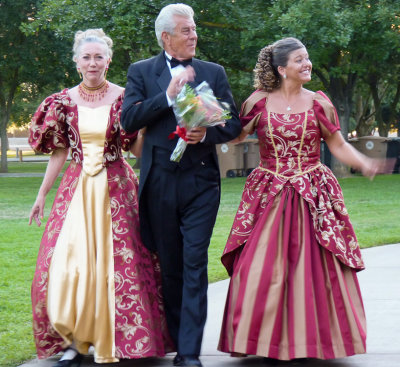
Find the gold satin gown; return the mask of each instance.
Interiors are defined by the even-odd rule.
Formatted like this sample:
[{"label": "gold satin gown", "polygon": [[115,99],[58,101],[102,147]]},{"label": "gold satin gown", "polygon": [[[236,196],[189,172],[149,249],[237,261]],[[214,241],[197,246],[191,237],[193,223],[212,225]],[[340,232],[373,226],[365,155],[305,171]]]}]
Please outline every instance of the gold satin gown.
[{"label": "gold satin gown", "polygon": [[78,105],[79,129],[84,157],[83,168],[77,183],[77,187],[56,245],[49,270],[48,297],[48,314],[53,327],[62,337],[68,345],[74,341],[80,353],[86,353],[92,344],[95,349],[95,362],[100,363],[118,362],[115,356],[115,294],[112,228],[111,212],[106,170],[103,166],[104,141],[111,105],[105,105],[94,109]]}]

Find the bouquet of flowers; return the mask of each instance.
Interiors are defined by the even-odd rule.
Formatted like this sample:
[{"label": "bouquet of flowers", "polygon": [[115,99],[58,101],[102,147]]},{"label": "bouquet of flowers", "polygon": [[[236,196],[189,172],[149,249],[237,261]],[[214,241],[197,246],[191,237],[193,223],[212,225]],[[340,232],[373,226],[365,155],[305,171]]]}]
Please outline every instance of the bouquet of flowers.
[{"label": "bouquet of flowers", "polygon": [[173,103],[173,109],[178,122],[177,129],[168,136],[172,140],[176,135],[180,136],[178,142],[170,158],[171,161],[178,162],[180,161],[187,146],[186,131],[194,127],[203,127],[214,126],[224,124],[226,120],[230,118],[230,112],[228,103],[219,102],[212,91],[207,82],[204,81],[194,89],[187,84],[185,84]]}]

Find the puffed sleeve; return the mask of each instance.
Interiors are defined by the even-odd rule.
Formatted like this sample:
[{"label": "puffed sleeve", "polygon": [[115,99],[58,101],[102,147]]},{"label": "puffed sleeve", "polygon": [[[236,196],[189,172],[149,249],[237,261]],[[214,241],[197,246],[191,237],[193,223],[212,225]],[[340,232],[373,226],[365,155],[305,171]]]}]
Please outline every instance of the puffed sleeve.
[{"label": "puffed sleeve", "polygon": [[117,117],[120,128],[120,135],[121,147],[124,151],[128,151],[131,147],[133,143],[136,139],[139,131],[135,131],[131,133],[126,132],[123,128],[120,122],[121,121],[121,117],[122,107],[124,96],[124,92],[123,92],[118,99],[114,105],[115,110],[116,109],[117,113]]},{"label": "puffed sleeve", "polygon": [[132,133],[127,133],[121,126],[120,135],[121,142],[121,146],[124,151],[128,151],[131,147],[131,146],[136,139],[138,134],[138,131],[136,131]]},{"label": "puffed sleeve", "polygon": [[67,113],[62,102],[62,98],[61,93],[57,93],[48,97],[40,104],[31,121],[29,129],[30,133],[28,141],[32,148],[36,151],[44,153],[50,153],[55,150],[61,148],[69,148],[69,141],[67,131],[68,127],[66,121]]},{"label": "puffed sleeve", "polygon": [[258,90],[253,93],[250,96],[242,105],[240,115],[240,119],[243,131],[250,135],[254,133],[255,130],[262,115],[263,110],[265,110],[265,106],[267,95],[267,93],[263,91]]},{"label": "puffed sleeve", "polygon": [[337,131],[340,130],[340,125],[336,109],[335,108],[329,98],[323,93],[323,92],[319,91],[315,93],[314,102],[314,110],[322,132],[322,136],[325,138]]}]

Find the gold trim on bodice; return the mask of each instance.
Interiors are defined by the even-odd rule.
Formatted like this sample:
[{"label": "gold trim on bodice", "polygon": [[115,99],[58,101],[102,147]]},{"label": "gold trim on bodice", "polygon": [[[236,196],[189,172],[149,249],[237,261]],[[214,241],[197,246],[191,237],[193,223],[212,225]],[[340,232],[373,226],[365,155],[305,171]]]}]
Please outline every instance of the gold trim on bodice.
[{"label": "gold trim on bodice", "polygon": [[279,177],[281,177],[285,179],[290,179],[301,176],[314,170],[320,167],[322,164],[320,161],[318,164],[304,171],[300,171],[302,172],[289,176],[285,176],[287,175],[280,174],[275,171],[270,170],[266,168],[260,166],[258,167],[257,168],[268,172]]},{"label": "gold trim on bodice", "polygon": [[304,141],[305,134],[306,132],[308,115],[308,111],[305,112],[305,115],[302,128],[303,129],[298,153],[298,173],[289,176],[279,173],[280,162],[279,157],[278,151],[274,140],[273,135],[271,120],[271,112],[267,109],[267,117],[268,129],[270,136],[271,142],[274,149],[276,162],[276,166],[275,171],[259,166],[260,169],[268,172],[272,174],[286,179],[290,179],[296,177],[301,176],[314,170],[321,166],[322,163],[320,162],[316,165],[304,171],[302,169],[301,158]]}]

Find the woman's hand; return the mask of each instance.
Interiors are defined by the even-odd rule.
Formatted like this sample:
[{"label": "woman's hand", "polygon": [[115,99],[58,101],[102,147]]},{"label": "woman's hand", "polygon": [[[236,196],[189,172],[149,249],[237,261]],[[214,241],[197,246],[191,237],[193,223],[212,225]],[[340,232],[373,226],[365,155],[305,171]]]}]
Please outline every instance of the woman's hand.
[{"label": "woman's hand", "polygon": [[63,166],[67,159],[69,150],[68,148],[61,148],[54,151],[51,156],[47,167],[45,175],[35,202],[32,208],[29,218],[29,225],[31,225],[33,218],[39,227],[41,224],[41,219],[43,219],[44,213],[45,199],[47,195],[61,171]]},{"label": "woman's hand", "polygon": [[375,159],[367,157],[364,160],[363,164],[361,167],[361,172],[364,176],[368,177],[372,180],[376,174],[387,174],[392,173],[395,162],[395,159]]},{"label": "woman's hand", "polygon": [[230,143],[235,144],[237,144],[244,141],[249,134],[247,130],[242,129],[242,130],[239,136],[233,140],[231,141],[230,142]]},{"label": "woman's hand", "polygon": [[391,173],[394,166],[393,160],[389,159],[373,159],[363,154],[346,142],[339,131],[337,131],[325,139],[325,140],[331,153],[340,161],[356,170],[360,171],[364,176],[368,177],[372,180],[376,174]]},{"label": "woman's hand", "polygon": [[33,219],[34,219],[36,223],[40,228],[41,224],[41,220],[43,219],[44,215],[45,197],[40,195],[38,195],[34,204],[31,210],[29,218],[29,225],[31,225]]},{"label": "woman's hand", "polygon": [[144,142],[144,139],[146,131],[146,126],[138,131],[138,134],[136,138],[130,148],[130,152],[137,158],[141,157],[142,153],[143,146]]}]

